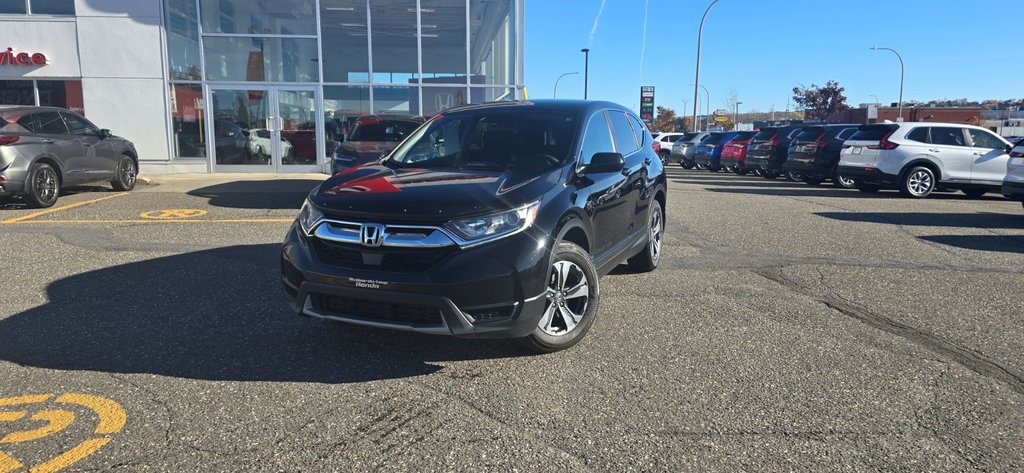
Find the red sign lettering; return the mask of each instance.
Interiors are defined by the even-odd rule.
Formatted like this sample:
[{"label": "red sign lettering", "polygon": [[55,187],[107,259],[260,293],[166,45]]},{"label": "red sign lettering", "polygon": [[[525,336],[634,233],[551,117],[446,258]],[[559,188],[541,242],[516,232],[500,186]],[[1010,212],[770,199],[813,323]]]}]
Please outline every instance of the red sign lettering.
[{"label": "red sign lettering", "polygon": [[23,66],[45,66],[48,62],[47,57],[42,53],[31,53],[23,52],[15,53],[13,48],[9,47],[4,51],[0,52],[0,65]]}]

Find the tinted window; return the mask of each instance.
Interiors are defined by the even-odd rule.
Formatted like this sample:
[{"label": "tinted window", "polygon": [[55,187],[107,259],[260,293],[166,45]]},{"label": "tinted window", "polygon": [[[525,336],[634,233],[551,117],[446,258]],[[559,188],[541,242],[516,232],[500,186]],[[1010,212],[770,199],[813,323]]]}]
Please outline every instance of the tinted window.
[{"label": "tinted window", "polygon": [[24,0],[0,0],[0,13],[7,14],[23,14],[27,13],[26,8],[26,4]]},{"label": "tinted window", "polygon": [[848,128],[841,131],[836,137],[836,139],[841,140],[846,140],[850,138],[857,130],[856,128]]},{"label": "tinted window", "polygon": [[592,116],[586,130],[582,147],[582,163],[589,163],[594,154],[602,152],[614,152],[610,133],[603,113],[599,113]]},{"label": "tinted window", "polygon": [[928,131],[928,127],[919,127],[914,129],[909,133],[907,134],[906,139],[922,143],[929,143]]},{"label": "tinted window", "polygon": [[695,137],[697,136],[697,133],[687,133],[683,135],[682,135],[680,139],[682,141],[690,141]]},{"label": "tinted window", "polygon": [[945,127],[933,127],[931,130],[931,141],[933,144],[959,146],[965,146],[963,131],[961,128]]},{"label": "tinted window", "polygon": [[774,138],[778,131],[777,129],[772,129],[764,129],[756,133],[751,139],[754,141],[769,141]]},{"label": "tinted window", "polygon": [[719,144],[725,136],[725,133],[710,133],[704,143],[711,145]]},{"label": "tinted window", "polygon": [[74,0],[31,0],[31,10],[33,14],[67,15],[74,15],[75,11]]},{"label": "tinted window", "polygon": [[65,125],[59,114],[55,112],[42,112],[33,115],[36,129],[32,130],[37,133],[46,134],[67,134],[68,130]]},{"label": "tinted window", "polygon": [[896,130],[899,127],[896,125],[866,125],[861,127],[848,139],[854,141],[879,141],[889,133]]},{"label": "tinted window", "polygon": [[972,129],[969,128],[968,131],[971,137],[974,147],[990,149],[1001,149],[1005,147],[1005,144],[998,138],[994,135],[988,132],[982,130]]},{"label": "tinted window", "polygon": [[642,146],[645,144],[648,130],[646,126],[641,123],[638,119],[630,115],[627,115],[632,128],[637,138],[638,143]]},{"label": "tinted window", "polygon": [[745,141],[749,140],[756,135],[756,132],[750,131],[745,131],[743,132],[738,132],[733,139],[735,141]]},{"label": "tinted window", "polygon": [[800,133],[800,128],[795,128],[790,131],[786,136],[786,138],[791,139],[792,139],[797,135]]},{"label": "tinted window", "polygon": [[825,129],[819,128],[810,128],[806,129],[803,129],[800,133],[795,136],[794,140],[799,141],[816,141],[823,133]]},{"label": "tinted window", "polygon": [[350,141],[375,141],[379,142],[394,141],[399,141],[417,128],[419,124],[415,122],[388,120],[358,121],[349,138]]},{"label": "tinted window", "polygon": [[620,112],[610,111],[607,114],[612,126],[614,140],[615,140],[616,149],[620,154],[627,155],[636,151],[639,147],[634,136],[633,131],[627,119],[626,115]]},{"label": "tinted window", "polygon": [[71,133],[75,135],[87,135],[91,134],[94,135],[98,133],[98,129],[88,121],[75,115],[66,113],[60,113],[64,118]]}]

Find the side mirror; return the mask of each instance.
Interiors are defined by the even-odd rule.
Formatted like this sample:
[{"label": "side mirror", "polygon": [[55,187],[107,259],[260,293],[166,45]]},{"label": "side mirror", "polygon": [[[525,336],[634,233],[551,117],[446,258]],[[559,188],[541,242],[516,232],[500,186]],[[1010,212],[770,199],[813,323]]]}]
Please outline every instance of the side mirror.
[{"label": "side mirror", "polygon": [[623,156],[619,153],[603,152],[605,153],[595,153],[588,164],[584,165],[579,172],[580,175],[619,172],[624,168],[624,161]]},{"label": "side mirror", "polygon": [[1014,145],[1010,144],[1005,146],[1005,151],[1007,154],[1012,153],[1013,149],[1014,149]]},{"label": "side mirror", "polygon": [[106,139],[113,135],[109,129],[100,129],[98,133],[98,137],[101,139]]}]

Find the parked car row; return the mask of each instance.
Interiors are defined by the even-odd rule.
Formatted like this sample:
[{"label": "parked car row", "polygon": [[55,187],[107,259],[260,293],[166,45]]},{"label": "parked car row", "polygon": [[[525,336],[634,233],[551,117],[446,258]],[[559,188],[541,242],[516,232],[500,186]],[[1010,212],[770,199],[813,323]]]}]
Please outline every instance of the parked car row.
[{"label": "parked car row", "polygon": [[958,190],[971,197],[979,197],[989,192],[1000,192],[1008,198],[1024,201],[1024,139],[1015,146],[985,128],[969,125],[926,122],[863,124],[834,124],[770,127],[753,132],[739,131],[685,134],[673,147],[671,157],[686,169],[724,170],[742,175],[753,172],[771,180],[784,174],[791,180],[817,185],[829,180],[836,186],[872,193],[884,189],[894,189],[908,197],[923,198],[935,191]]}]

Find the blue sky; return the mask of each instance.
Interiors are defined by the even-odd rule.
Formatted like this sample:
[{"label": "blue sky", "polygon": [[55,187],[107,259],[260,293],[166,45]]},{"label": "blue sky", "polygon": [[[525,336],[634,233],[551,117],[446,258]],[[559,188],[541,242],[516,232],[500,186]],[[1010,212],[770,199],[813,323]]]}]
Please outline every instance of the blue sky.
[{"label": "blue sky", "polygon": [[[1019,30],[1019,19],[1024,17],[1024,1],[1020,0],[719,0],[705,21],[700,82],[711,91],[711,109],[724,108],[731,88],[737,92],[741,111],[784,110],[793,86],[836,80],[845,87],[851,105],[874,101],[875,94],[882,103],[896,102],[899,90],[899,64],[895,55],[886,51],[870,51],[871,46],[891,47],[902,53],[906,66],[904,100],[1024,98],[1024,36]],[[565,72],[580,72],[562,79],[558,87],[559,98],[583,98],[583,47],[591,48],[589,98],[610,100],[637,110],[640,84],[656,86],[656,104],[682,110],[685,101],[692,112],[697,33],[700,17],[710,0],[649,0],[647,7],[647,35],[643,40],[645,0],[607,0],[598,19],[602,0],[525,0],[525,78],[530,98],[551,98],[556,77]],[[591,41],[595,18],[598,24]]]}]

